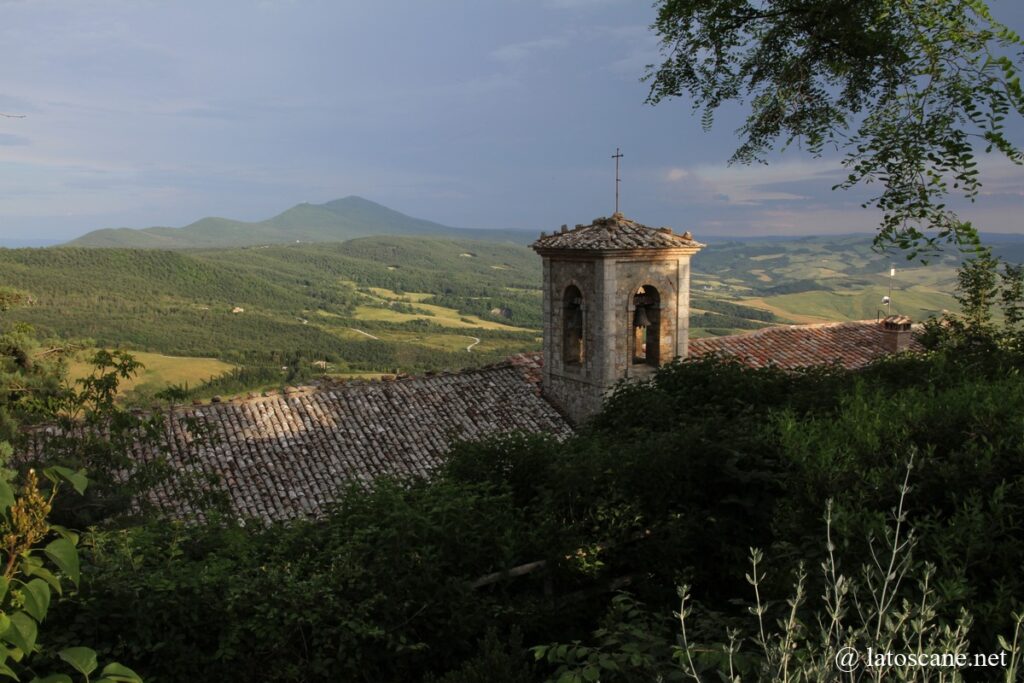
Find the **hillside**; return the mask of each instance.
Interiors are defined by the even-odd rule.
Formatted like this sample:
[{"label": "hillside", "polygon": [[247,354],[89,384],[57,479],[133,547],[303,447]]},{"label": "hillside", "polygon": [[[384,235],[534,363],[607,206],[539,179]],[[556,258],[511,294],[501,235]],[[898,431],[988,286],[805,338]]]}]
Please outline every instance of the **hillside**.
[{"label": "hillside", "polygon": [[867,235],[834,237],[810,237],[787,240],[732,242],[711,245],[695,257],[692,287],[694,298],[730,301],[772,312],[782,321],[802,323],[871,319],[888,312],[881,300],[890,293],[889,268],[896,267],[896,274],[892,281],[892,312],[904,314],[918,321],[958,306],[952,296],[956,280],[956,268],[960,260],[956,254],[948,253],[934,259],[926,266],[916,262],[907,262],[901,254],[881,254],[874,251]]},{"label": "hillside", "polygon": [[[236,366],[232,381],[216,383],[210,394],[301,380],[320,373],[342,376],[425,371],[478,366],[539,346],[539,294],[530,290],[540,279],[539,261],[526,248],[511,244],[388,236],[313,246],[304,244],[203,251],[174,251],[85,248],[0,250],[0,283],[33,293],[34,305],[11,313],[8,318],[33,324],[42,335],[65,339],[84,339],[89,344],[184,357],[213,358]],[[446,296],[466,297],[485,305],[479,313],[459,311],[432,299]],[[187,376],[191,387],[215,375],[181,374],[181,367],[164,363],[168,380]],[[161,377],[152,372],[140,387],[159,390]]]},{"label": "hillside", "polygon": [[302,242],[336,242],[362,236],[381,235],[427,235],[466,239],[505,241],[525,243],[534,237],[532,231],[490,230],[456,228],[409,216],[361,197],[351,196],[321,204],[299,204],[271,218],[256,223],[216,217],[206,217],[182,228],[156,227],[142,229],[118,228],[96,230],[69,242],[66,246],[120,248],[161,249],[223,248],[267,244],[280,244]]},{"label": "hillside", "polygon": [[[247,372],[232,387],[272,383],[283,368],[300,377],[321,371],[344,376],[463,368],[496,361],[514,353],[541,348],[541,260],[528,248],[518,244],[388,235],[321,244],[266,245],[227,249],[165,250],[64,247],[43,249],[0,250],[0,283],[33,293],[35,305],[9,314],[13,319],[31,323],[44,335],[179,357],[217,359]],[[898,267],[892,283],[893,310],[919,320],[957,306],[952,294],[958,258],[948,255],[926,267],[872,252],[868,239],[861,236],[710,244],[693,259],[691,336],[734,334],[775,324],[869,319],[886,312],[881,298],[889,293],[889,266]],[[209,377],[190,374],[190,385]],[[146,383],[159,384],[156,372]],[[1013,256],[1015,244],[1002,249]]]}]

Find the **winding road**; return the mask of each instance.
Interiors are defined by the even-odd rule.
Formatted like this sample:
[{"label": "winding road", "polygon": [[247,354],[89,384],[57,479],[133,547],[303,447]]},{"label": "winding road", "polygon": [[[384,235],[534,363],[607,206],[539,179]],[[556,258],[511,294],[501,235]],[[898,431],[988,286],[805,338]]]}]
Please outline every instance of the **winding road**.
[{"label": "winding road", "polygon": [[363,335],[375,340],[380,340],[380,338],[362,330],[355,328],[348,328],[349,329]]}]

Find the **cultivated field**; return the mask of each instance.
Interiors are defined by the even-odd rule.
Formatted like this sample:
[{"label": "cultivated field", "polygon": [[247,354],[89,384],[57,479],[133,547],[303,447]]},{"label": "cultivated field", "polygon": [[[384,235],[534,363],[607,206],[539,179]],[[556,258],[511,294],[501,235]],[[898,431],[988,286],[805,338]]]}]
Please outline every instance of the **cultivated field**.
[{"label": "cultivated field", "polygon": [[[119,387],[121,393],[141,388],[158,391],[172,385],[186,384],[193,387],[232,369],[234,365],[217,359],[198,357],[179,357],[141,351],[131,351],[132,355],[145,366],[134,379],[123,380]],[[86,350],[78,353],[73,361],[69,363],[69,377],[74,380],[86,377],[94,370],[88,359],[94,350]]]}]

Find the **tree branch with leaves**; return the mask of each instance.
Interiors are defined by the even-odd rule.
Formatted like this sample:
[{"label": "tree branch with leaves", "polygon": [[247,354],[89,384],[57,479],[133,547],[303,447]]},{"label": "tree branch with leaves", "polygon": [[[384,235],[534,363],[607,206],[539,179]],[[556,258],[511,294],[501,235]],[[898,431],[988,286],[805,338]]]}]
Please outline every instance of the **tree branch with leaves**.
[{"label": "tree branch with leaves", "polygon": [[661,38],[663,62],[648,67],[649,103],[688,96],[708,129],[719,107],[730,101],[748,105],[747,117],[739,132],[741,141],[730,162],[763,162],[769,150],[799,142],[817,157],[830,148],[843,152],[848,176],[836,189],[879,183],[882,190],[863,205],[881,209],[882,219],[875,245],[908,249],[910,259],[937,250],[942,242],[971,246],[977,233],[946,206],[946,196],[957,191],[973,202],[982,184],[975,157],[978,150],[997,151],[1018,165],[1024,157],[1005,131],[1005,119],[1012,115],[1024,115],[1024,96],[1019,79],[1024,43],[1019,35],[994,19],[982,0],[660,0],[654,30]]}]

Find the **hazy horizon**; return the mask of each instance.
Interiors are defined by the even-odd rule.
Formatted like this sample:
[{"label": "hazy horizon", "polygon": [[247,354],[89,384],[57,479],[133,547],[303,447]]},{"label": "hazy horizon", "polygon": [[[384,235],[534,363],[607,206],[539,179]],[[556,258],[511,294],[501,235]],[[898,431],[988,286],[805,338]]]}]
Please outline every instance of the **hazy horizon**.
[{"label": "hazy horizon", "polygon": [[[704,239],[716,242],[735,240],[744,240],[755,241],[771,239],[834,238],[861,236],[869,237],[875,235],[874,230],[864,230],[862,231],[807,233],[797,233],[793,234],[781,233],[750,234],[746,235],[734,234],[713,234],[704,236]],[[30,248],[59,246],[69,241],[68,239],[30,237],[20,238],[11,238],[0,235],[0,248]],[[1015,232],[992,230],[982,231],[982,235],[999,239],[1006,237],[1024,240],[1024,232]],[[145,229],[140,226],[109,226],[115,229]],[[511,228],[530,234],[537,232],[536,230]],[[413,216],[413,218],[432,220],[429,216]],[[183,226],[144,226],[147,227],[167,227],[176,228],[187,227]],[[470,226],[447,226],[445,227],[465,228]],[[211,216],[198,217],[194,222]],[[216,216],[222,218],[232,218],[229,216]],[[343,237],[336,241],[346,241]],[[74,235],[71,239],[82,236]],[[497,231],[503,228],[492,228]],[[384,231],[380,234],[390,234]],[[210,248],[224,248],[222,247],[206,247]]]}]

